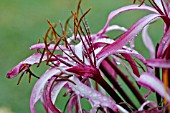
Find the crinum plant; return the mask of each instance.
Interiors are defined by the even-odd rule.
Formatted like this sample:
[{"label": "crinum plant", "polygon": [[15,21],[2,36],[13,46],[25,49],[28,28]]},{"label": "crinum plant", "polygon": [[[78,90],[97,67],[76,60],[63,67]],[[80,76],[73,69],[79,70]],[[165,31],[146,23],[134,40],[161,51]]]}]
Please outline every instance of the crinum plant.
[{"label": "crinum plant", "polygon": [[[112,11],[109,15],[105,25],[98,33],[94,34],[91,33],[86,18],[86,16],[90,10],[83,12],[80,6],[82,0],[80,0],[76,12],[71,12],[71,15],[63,26],[60,22],[61,32],[56,31],[57,25],[53,24],[49,21],[49,28],[42,42],[31,46],[30,50],[37,50],[35,53],[15,66],[12,70],[7,73],[7,78],[13,78],[21,73],[20,81],[22,77],[25,73],[29,73],[30,78],[33,76],[38,79],[32,91],[30,102],[30,109],[31,113],[36,113],[35,104],[39,101],[41,101],[44,108],[47,113],[59,113],[63,112],[54,104],[57,98],[62,89],[65,89],[65,95],[69,95],[69,98],[65,107],[67,107],[68,113],[94,113],[98,112],[109,113],[117,113],[121,112],[126,113],[132,112],[141,113],[150,113],[154,112],[156,113],[169,112],[170,110],[169,104],[170,100],[169,83],[170,77],[170,17],[169,19],[170,11],[170,1],[158,0],[149,0],[145,4],[146,0],[142,0],[140,4],[135,4],[137,0],[134,0],[134,5],[125,6],[116,10]],[[116,16],[130,10],[143,10],[151,13],[141,18],[130,27],[127,29],[118,25],[110,25],[110,21]],[[157,20],[158,19],[162,19],[164,23],[163,35],[160,41],[155,48],[148,33],[149,24]],[[135,44],[134,41],[139,32],[142,31],[142,38],[144,44],[150,53],[150,58],[146,59],[141,53],[134,49]],[[32,72],[30,67],[36,64],[38,68],[42,62],[45,62],[47,67],[50,67],[42,76],[38,76]],[[107,35],[108,32],[111,32],[115,30],[119,30],[125,32],[116,38]],[[81,100],[82,98],[86,99],[91,106],[90,110],[83,109]],[[147,98],[151,94],[155,94],[156,101]],[[147,94],[143,95],[140,89],[144,88],[148,90]],[[122,84],[126,86],[126,90],[122,86]],[[130,91],[132,95],[128,94]]]}]

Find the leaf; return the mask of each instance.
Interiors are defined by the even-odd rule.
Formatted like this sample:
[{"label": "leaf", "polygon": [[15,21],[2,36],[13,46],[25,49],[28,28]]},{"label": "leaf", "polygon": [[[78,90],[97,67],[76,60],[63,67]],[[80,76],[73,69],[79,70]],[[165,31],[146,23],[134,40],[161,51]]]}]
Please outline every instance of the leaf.
[{"label": "leaf", "polygon": [[155,58],[155,50],[154,45],[148,33],[148,29],[149,25],[145,26],[142,32],[142,38],[145,45],[149,51],[150,53],[151,58]]},{"label": "leaf", "polygon": [[61,72],[55,68],[51,68],[47,70],[40,78],[36,83],[33,88],[30,99],[30,107],[31,113],[36,113],[34,106],[37,102],[43,95],[43,92],[45,85],[50,78],[55,75],[57,75]]},{"label": "leaf", "polygon": [[169,39],[170,35],[170,27],[164,35],[159,44],[157,52],[157,56],[158,58],[162,58],[166,50],[170,43],[170,37]]},{"label": "leaf", "polygon": [[148,59],[147,61],[146,59],[146,64],[153,67],[166,68],[170,68],[170,60],[162,59]]},{"label": "leaf", "polygon": [[142,73],[140,77],[139,77],[137,81],[139,85],[140,85],[150,90],[153,90],[157,92],[158,94],[166,99],[167,99],[168,102],[170,102],[170,100],[169,89],[166,89],[164,85],[160,80],[150,73],[149,73],[143,72],[145,73]]},{"label": "leaf", "polygon": [[118,109],[115,103],[111,98],[107,97],[99,92],[91,88],[84,84],[75,77],[69,78],[72,80],[77,84],[75,85],[71,83],[68,83],[69,86],[76,94],[81,96],[87,99],[92,102],[93,102],[94,106],[93,104],[92,106],[100,107],[98,106],[108,107],[114,111],[117,111]]},{"label": "leaf", "polygon": [[[32,55],[23,61],[21,62],[17,65],[11,70],[8,72],[6,76],[8,77],[6,78],[13,78],[19,74],[19,73],[23,72],[28,69],[29,69],[30,66],[36,64],[38,64],[40,59],[42,55],[43,54],[37,53],[36,53]],[[42,60],[43,61],[45,61],[47,59],[45,55]]]},{"label": "leaf", "polygon": [[143,5],[139,7],[139,5],[128,5],[130,6],[126,6],[113,11],[109,14],[108,19],[106,23],[104,29],[103,27],[103,32],[100,33],[103,34],[105,33],[107,28],[108,28],[110,21],[117,15],[123,12],[125,12],[131,10],[146,10],[151,12],[158,13],[154,8],[147,6]]},{"label": "leaf", "polygon": [[98,58],[104,57],[105,58],[110,55],[117,51],[117,50],[122,48],[124,46],[130,41],[134,39],[137,34],[148,24],[156,19],[160,17],[160,15],[156,14],[151,14],[149,15],[148,15],[144,17],[139,20],[129,28],[127,32],[126,32],[118,39],[113,43],[104,47],[97,55]]}]

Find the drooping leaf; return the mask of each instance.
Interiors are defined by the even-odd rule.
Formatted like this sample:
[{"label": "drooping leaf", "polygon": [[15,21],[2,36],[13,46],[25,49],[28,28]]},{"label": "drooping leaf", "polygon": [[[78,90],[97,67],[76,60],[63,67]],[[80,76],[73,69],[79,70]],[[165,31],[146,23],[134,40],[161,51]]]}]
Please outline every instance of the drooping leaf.
[{"label": "drooping leaf", "polygon": [[138,83],[139,84],[144,87],[150,90],[151,90],[155,91],[169,102],[170,102],[170,98],[169,89],[166,89],[164,85],[160,80],[150,73],[146,73],[146,71],[144,74],[143,72],[137,81]]},{"label": "drooping leaf", "polygon": [[[38,64],[42,55],[43,54],[37,53],[36,53],[32,55],[23,61],[21,62],[17,65],[11,70],[7,73],[7,78],[13,78],[19,74],[19,73],[23,72],[28,69],[29,69],[30,66],[36,64]],[[45,55],[42,60],[45,61],[47,59]]]},{"label": "drooping leaf", "polygon": [[139,32],[148,24],[156,19],[160,17],[160,15],[158,14],[151,14],[149,15],[148,15],[144,17],[139,20],[128,29],[128,31],[127,31],[118,39],[113,43],[104,47],[101,52],[97,54],[98,59],[99,58],[104,57],[106,57],[112,54],[117,51],[117,50],[122,48],[124,46],[130,41],[134,39]]}]

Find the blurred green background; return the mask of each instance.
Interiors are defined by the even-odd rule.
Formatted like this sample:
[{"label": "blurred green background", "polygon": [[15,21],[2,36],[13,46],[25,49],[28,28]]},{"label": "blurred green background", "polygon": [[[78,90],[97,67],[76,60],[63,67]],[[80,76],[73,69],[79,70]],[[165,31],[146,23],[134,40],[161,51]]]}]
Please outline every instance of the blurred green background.
[{"label": "blurred green background", "polygon": [[[24,76],[22,81],[21,81],[20,85],[16,85],[19,77],[12,79],[8,79],[5,77],[7,72],[11,69],[17,64],[24,59],[33,53],[35,51],[30,51],[29,48],[31,45],[37,43],[37,40],[42,38],[45,34],[47,29],[48,29],[48,25],[46,20],[49,19],[53,23],[58,23],[59,19],[63,24],[72,12],[70,11],[75,11],[77,6],[78,0],[0,0],[0,113],[7,113],[7,111],[1,112],[1,109],[5,109],[5,108],[9,109],[13,113],[29,113],[29,100],[32,88],[36,80],[34,77],[32,83],[28,83],[28,77]],[[91,7],[92,9],[88,15],[87,18],[90,27],[91,33],[95,33],[99,31],[104,25],[107,19],[108,14],[113,10],[125,5],[132,4],[132,0],[83,0],[82,4],[82,8],[84,11]],[[130,13],[125,13],[120,15],[113,20],[112,23],[127,27],[128,28],[134,22],[145,14],[148,14],[142,11],[136,12],[131,11]],[[139,43],[137,47],[141,52],[147,53],[148,51],[144,49],[142,43]],[[40,103],[37,106],[37,113],[43,113],[44,111]],[[153,27],[157,30],[162,29],[162,26],[159,25],[162,21],[158,21],[158,25],[154,24]],[[150,30],[151,34],[154,36],[160,37],[163,34],[159,33],[155,34],[154,31]],[[37,73],[40,75],[45,71],[43,69]],[[59,100],[59,104],[63,104],[63,100]],[[115,36],[121,32],[115,32]],[[147,57],[148,57],[148,54],[143,54]],[[154,43],[156,44],[157,38]]]}]

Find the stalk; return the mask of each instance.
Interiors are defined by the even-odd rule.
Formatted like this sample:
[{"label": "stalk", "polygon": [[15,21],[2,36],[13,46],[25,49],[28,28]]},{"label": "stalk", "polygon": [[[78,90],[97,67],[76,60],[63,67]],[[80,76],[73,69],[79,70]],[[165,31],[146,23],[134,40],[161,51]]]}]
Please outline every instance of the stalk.
[{"label": "stalk", "polygon": [[105,66],[108,65],[106,66],[110,66],[107,61],[103,60],[103,61],[100,66],[100,68],[101,70],[108,79],[116,89],[119,93],[120,95],[121,93],[121,95],[127,103],[131,105],[133,108],[137,110],[137,107],[135,105],[124,91],[120,86],[116,80],[111,73],[112,72],[114,72],[113,68],[112,70],[108,69],[109,68]]},{"label": "stalk", "polygon": [[107,56],[106,60],[112,67],[116,72],[122,79],[124,81],[131,91],[135,96],[141,105],[142,104],[145,102],[145,101],[141,94],[140,93],[132,83],[122,71],[112,62],[111,62],[109,58]]},{"label": "stalk", "polygon": [[[170,75],[169,77],[170,73],[170,69],[168,68],[163,68],[162,71],[162,80],[166,89],[167,93],[168,92],[170,85],[170,81],[169,83],[170,79]],[[170,59],[170,43],[166,49],[164,58],[168,60]],[[164,101],[163,101],[165,105],[169,103],[168,102],[166,98],[164,98]],[[167,111],[169,113],[170,111],[170,106],[168,106],[167,109],[166,113]]]},{"label": "stalk", "polygon": [[[159,79],[161,80],[160,75],[160,68],[155,68],[155,76]],[[159,104],[161,104],[162,98],[156,91],[156,97],[158,105]],[[159,44],[157,44],[156,49],[155,59],[156,57],[157,59],[157,51]]]},{"label": "stalk", "polygon": [[[101,75],[99,75],[92,78],[92,79],[99,83],[105,90],[113,99],[113,101],[114,99],[117,104],[124,102],[123,101],[119,96],[111,87],[103,78]],[[123,104],[122,107],[129,111],[131,111],[131,110],[127,105]]]}]

